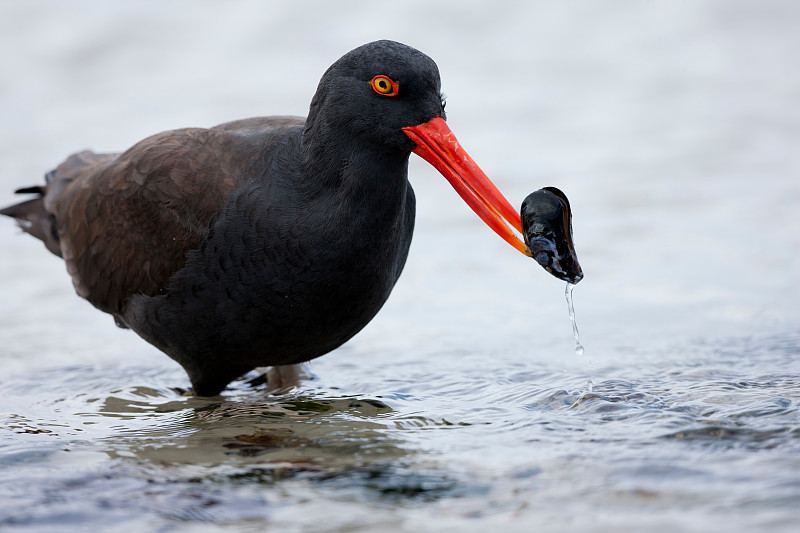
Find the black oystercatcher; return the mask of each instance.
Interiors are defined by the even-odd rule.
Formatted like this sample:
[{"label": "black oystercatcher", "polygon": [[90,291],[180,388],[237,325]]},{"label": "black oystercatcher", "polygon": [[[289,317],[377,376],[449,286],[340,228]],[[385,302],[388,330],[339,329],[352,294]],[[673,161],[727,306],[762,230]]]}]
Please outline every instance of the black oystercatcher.
[{"label": "black oystercatcher", "polygon": [[322,77],[306,118],[268,117],[239,120],[207,129],[191,128],[165,132],[147,138],[121,154],[76,153],[46,176],[46,185],[17,190],[40,196],[0,211],[17,219],[24,230],[44,242],[48,250],[64,259],[77,293],[180,363],[189,375],[196,395],[216,395],[233,379],[258,366],[293,365],[323,355],[350,339],[374,317],[389,295],[405,264],[414,226],[415,197],[406,175],[409,154],[414,151],[437,168],[478,215],[497,233],[524,254],[531,254],[503,219],[520,232],[520,217],[461,147],[446,124],[437,66],[429,57],[412,48],[389,40],[359,46],[334,63]]}]

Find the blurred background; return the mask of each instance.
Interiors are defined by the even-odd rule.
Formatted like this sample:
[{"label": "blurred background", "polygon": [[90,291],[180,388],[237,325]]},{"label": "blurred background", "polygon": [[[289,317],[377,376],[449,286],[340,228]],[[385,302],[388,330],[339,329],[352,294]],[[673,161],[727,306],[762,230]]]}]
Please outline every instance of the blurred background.
[{"label": "blurred background", "polygon": [[[578,315],[588,339],[594,328],[605,337],[631,317],[653,333],[696,328],[701,334],[719,326],[721,335],[758,321],[796,323],[798,306],[791,300],[798,271],[800,182],[796,152],[800,122],[800,72],[792,62],[800,40],[793,30],[800,8],[789,2],[578,2],[566,8],[538,2],[509,2],[502,7],[423,2],[390,7],[370,2],[294,3],[290,7],[258,2],[151,2],[123,3],[3,2],[0,98],[0,204],[13,203],[12,188],[39,182],[43,174],[76,150],[118,151],[155,132],[187,126],[209,126],[239,117],[276,114],[304,115],[322,72],[343,53],[365,42],[385,37],[410,44],[434,58],[440,66],[451,126],[476,160],[514,204],[544,185],[561,187],[573,201],[575,237],[588,279],[576,294]],[[400,298],[424,299],[438,319],[437,300],[445,299],[442,283],[505,293],[491,297],[493,309],[519,299],[511,314],[531,313],[552,300],[563,315],[556,282],[503,247],[425,163],[414,157],[410,177],[419,197],[419,225],[406,278],[436,279],[431,287],[401,280]],[[4,260],[2,280],[40,284],[26,267]],[[5,251],[39,248],[38,243],[16,237],[12,228],[2,236]],[[47,278],[59,276],[60,263],[35,249],[33,269],[48,262]],[[453,264],[462,266],[469,283],[445,274]],[[89,320],[102,320],[80,301],[72,305]],[[518,333],[537,334],[529,319],[521,319]],[[438,326],[439,320],[419,320],[415,309],[414,323]],[[3,311],[24,299],[5,297]],[[465,330],[453,334],[467,334],[475,329],[465,315]]]},{"label": "blurred background", "polygon": [[[703,365],[714,393],[676,400],[662,382],[651,409],[694,402],[718,403],[715,371],[737,371],[726,383],[797,374],[800,339],[800,89],[800,4],[791,0],[729,0],[522,2],[365,2],[155,1],[121,2],[0,1],[0,206],[14,203],[14,188],[36,184],[70,153],[80,150],[120,151],[152,133],[184,126],[207,126],[252,115],[305,114],[322,72],[338,57],[365,42],[385,38],[404,42],[431,56],[440,67],[450,126],[466,149],[515,206],[540,186],[559,186],[571,200],[576,247],[586,276],[573,292],[585,355],[576,356],[562,284],[498,239],[474,216],[435,170],[413,155],[409,175],[417,195],[417,228],[405,272],[386,307],[364,331],[336,353],[311,364],[323,383],[347,394],[395,397],[395,416],[463,417],[491,425],[494,418],[469,417],[489,403],[517,422],[534,415],[518,406],[562,390],[578,394],[589,379],[609,397],[617,379],[640,386],[654,377]],[[3,219],[0,237],[0,406],[31,430],[11,432],[6,446],[37,449],[31,431],[63,423],[75,428],[92,409],[80,397],[86,387],[100,397],[130,394],[133,386],[165,391],[188,384],[173,362],[76,296],[62,262]],[[568,494],[569,483],[588,475],[585,504],[572,522],[549,517],[557,529],[619,527],[617,517],[594,520],[606,500],[597,496],[620,482],[660,494],[641,473],[595,472],[572,464],[554,494]],[[488,489],[477,500],[524,501],[501,519],[521,530],[541,522],[542,511],[525,499],[510,473],[548,467],[535,457],[479,469]],[[731,519],[730,527],[788,527],[799,516],[784,507],[720,497],[690,515],[702,528],[732,508],[769,509],[769,518]],[[798,381],[787,377],[774,396],[786,400],[780,419],[763,422],[786,437],[777,448],[796,452]],[[426,515],[423,506],[416,523],[385,510],[387,523],[397,527],[494,527],[492,520],[474,523],[466,510]],[[656,497],[654,515],[631,514],[622,499],[611,497],[631,525],[690,527],[675,515],[675,500]],[[120,447],[108,443],[116,425],[99,426],[86,447],[115,457],[92,463],[91,475],[109,470]],[[507,436],[467,451],[453,469],[472,473],[476,456],[502,456]],[[430,441],[424,434],[402,435],[408,447],[446,455],[460,450],[454,440]],[[796,475],[765,486],[743,481],[741,495],[763,490],[780,500],[799,486]],[[15,506],[45,501],[42,483],[13,494]],[[776,475],[798,459],[788,453],[771,463]],[[75,434],[50,428],[50,442],[74,442]],[[47,524],[47,511],[27,521],[5,508],[22,523]],[[536,388],[505,396],[509,382]],[[11,470],[6,479],[19,483],[29,471]],[[458,495],[465,508],[475,504],[471,493]],[[466,402],[459,416],[448,411],[453,402]],[[232,523],[251,516],[228,509]],[[399,390],[422,403],[404,405]],[[709,485],[732,483],[711,473]],[[731,420],[752,407],[749,396]],[[653,430],[650,421],[630,432]],[[300,508],[288,523],[302,523]],[[659,438],[677,428],[657,428]],[[702,463],[705,451],[689,456]],[[86,517],[98,512],[87,502]],[[55,405],[66,400],[68,413]]]}]

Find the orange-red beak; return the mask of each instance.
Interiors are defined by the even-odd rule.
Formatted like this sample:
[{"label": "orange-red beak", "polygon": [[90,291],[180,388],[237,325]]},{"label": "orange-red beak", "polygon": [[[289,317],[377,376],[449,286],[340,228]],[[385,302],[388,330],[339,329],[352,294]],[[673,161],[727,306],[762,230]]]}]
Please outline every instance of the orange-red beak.
[{"label": "orange-red beak", "polygon": [[522,234],[522,226],[519,212],[514,209],[474,161],[461,146],[453,133],[440,116],[430,121],[417,126],[403,128],[403,132],[418,145],[413,151],[437,169],[450,183],[461,197],[480,218],[503,239],[523,254],[531,257],[531,252],[523,241],[513,232],[512,227]]}]

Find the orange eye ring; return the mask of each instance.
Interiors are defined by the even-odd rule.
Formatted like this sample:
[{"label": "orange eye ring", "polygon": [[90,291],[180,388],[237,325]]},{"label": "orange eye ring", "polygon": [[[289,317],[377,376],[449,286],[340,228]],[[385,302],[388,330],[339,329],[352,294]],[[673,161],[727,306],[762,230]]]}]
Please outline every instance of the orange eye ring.
[{"label": "orange eye ring", "polygon": [[375,92],[383,96],[396,96],[399,91],[399,84],[387,76],[383,75],[377,75],[369,82]]}]

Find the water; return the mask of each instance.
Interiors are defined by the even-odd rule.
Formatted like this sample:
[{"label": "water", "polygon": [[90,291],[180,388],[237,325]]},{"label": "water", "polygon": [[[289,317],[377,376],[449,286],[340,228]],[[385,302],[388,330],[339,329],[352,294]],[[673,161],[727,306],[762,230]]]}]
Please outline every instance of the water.
[{"label": "water", "polygon": [[584,354],[584,348],[580,341],[580,338],[575,315],[573,299],[573,292],[575,285],[567,282],[565,291],[565,295],[568,306],[569,315],[575,340],[575,351],[576,355],[581,356]]},{"label": "water", "polygon": [[[567,282],[565,291],[565,295],[568,306],[569,315],[575,340],[575,347],[574,351],[577,356],[584,356],[584,348],[580,341],[579,333],[575,316],[573,297],[574,284]],[[593,393],[593,382],[590,378],[587,382],[585,393]],[[583,400],[584,395],[582,395],[572,407],[576,407],[579,402]]]},{"label": "water", "polygon": [[[331,3],[308,9],[257,2],[225,4],[61,2],[33,1],[0,5],[0,51],[0,79],[0,206],[12,202],[11,189],[35,182],[68,152],[86,147],[114,151],[164,128],[211,124],[255,114],[304,113],[321,72],[343,52],[371,39],[390,36],[432,54],[441,67],[450,125],[464,146],[513,203],[546,184],[569,195],[582,265],[588,274],[580,289],[581,338],[592,356],[577,356],[566,328],[560,282],[486,230],[440,176],[416,158],[409,166],[418,201],[417,229],[408,263],[393,296],[372,324],[345,346],[309,365],[313,378],[285,395],[269,396],[239,380],[219,398],[185,397],[188,382],[178,366],[75,296],[62,263],[6,221],[0,221],[0,529],[12,531],[625,531],[795,531],[800,518],[800,230],[800,164],[796,156],[800,132],[800,71],[796,67],[800,7],[794,2],[681,1],[656,3],[535,2],[469,7],[462,2],[409,5]],[[418,24],[421,10],[438,23],[435,32]]]}]

